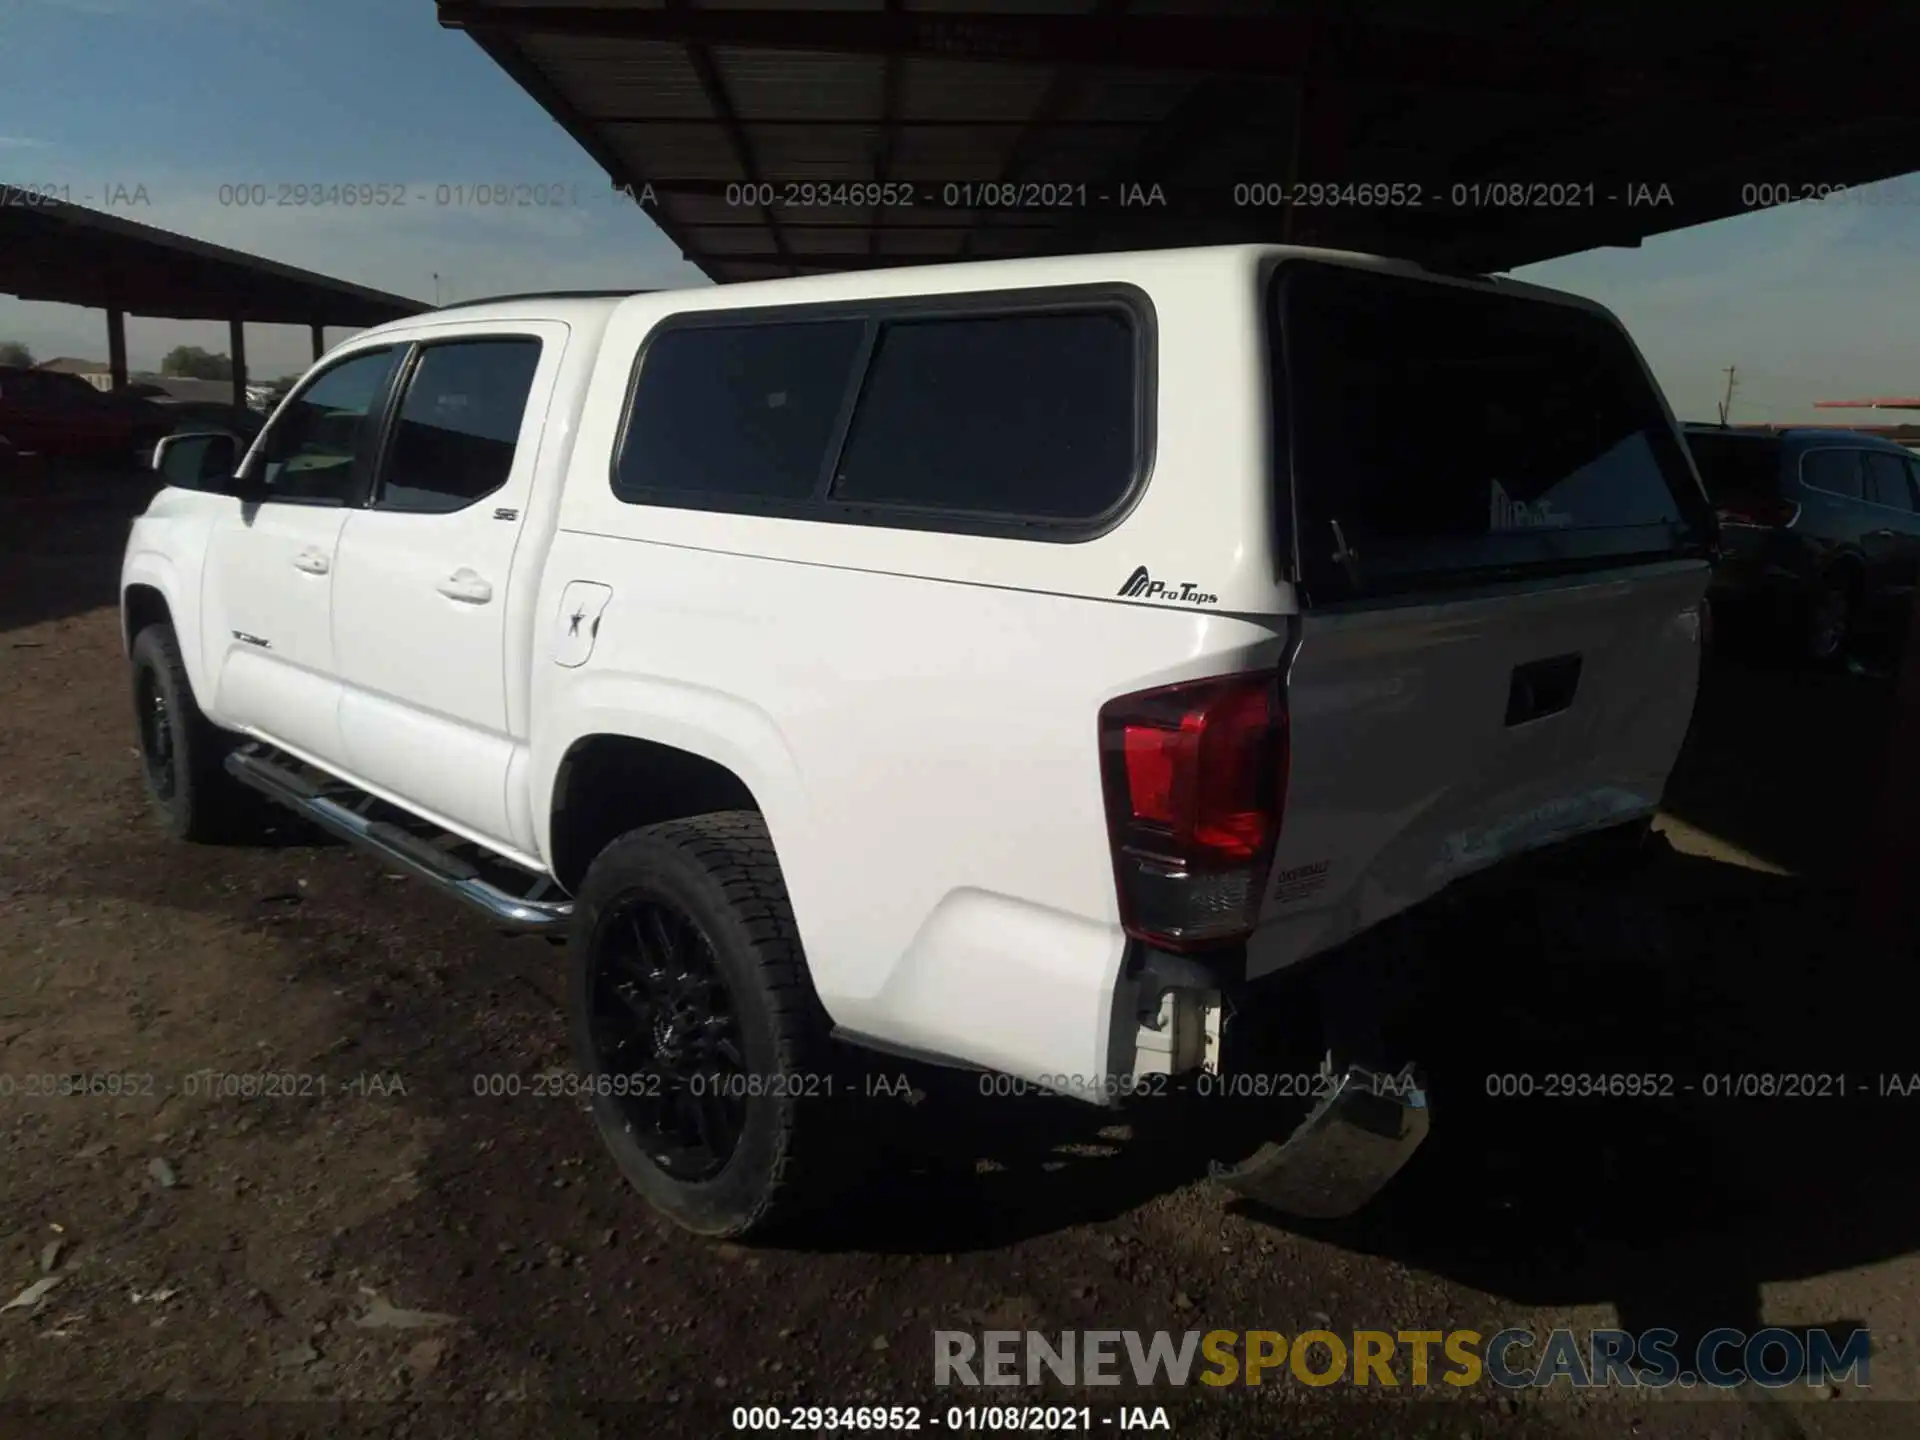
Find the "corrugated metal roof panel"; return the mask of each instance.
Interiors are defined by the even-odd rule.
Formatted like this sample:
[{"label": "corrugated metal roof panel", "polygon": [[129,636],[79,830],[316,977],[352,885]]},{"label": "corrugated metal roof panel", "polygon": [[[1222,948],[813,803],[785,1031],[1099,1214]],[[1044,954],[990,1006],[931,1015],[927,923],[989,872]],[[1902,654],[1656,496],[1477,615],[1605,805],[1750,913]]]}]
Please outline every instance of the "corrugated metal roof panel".
[{"label": "corrugated metal roof panel", "polygon": [[[607,166],[632,182],[663,175],[703,182],[705,194],[667,196],[658,212],[671,233],[710,274],[738,279],[768,261],[701,259],[710,252],[844,244],[852,238],[817,227],[808,207],[779,206],[777,235],[758,206],[725,206],[719,188],[752,170],[773,185],[903,177],[923,188],[1019,177],[1110,189],[1118,180],[1167,187],[1174,203],[1154,217],[1093,204],[1040,215],[1001,211],[945,229],[924,228],[926,203],[883,217],[879,255],[891,255],[892,227],[924,226],[906,243],[955,255],[1001,253],[1005,247],[1100,249],[1280,237],[1383,247],[1473,269],[1506,266],[1736,213],[1741,174],[1860,183],[1920,165],[1920,98],[1872,67],[1920,40],[1920,14],[1888,18],[1871,42],[1813,5],[1728,17],[1629,0],[1600,12],[1519,0],[1437,12],[1427,0],[1380,0],[1319,12],[1254,0],[1138,0],[1123,14],[1090,14],[1094,0],[1046,0],[1020,7],[967,0],[793,0],[613,9],[440,0],[449,24],[498,18],[474,34],[502,66]],[[1678,202],[1660,213],[1606,204],[1571,210],[1251,210],[1230,204],[1233,183],[1291,178],[1324,181],[1420,181],[1437,194],[1456,180],[1515,178],[1572,181],[1643,175],[1673,184]]]},{"label": "corrugated metal roof panel", "polygon": [[712,52],[736,114],[746,123],[759,118],[777,119],[878,117],[881,112],[885,61],[876,58],[793,51],[783,52],[751,51],[714,46]]},{"label": "corrugated metal roof panel", "polygon": [[589,119],[635,114],[682,118],[702,118],[712,114],[712,106],[682,45],[645,42],[610,42],[540,35],[517,42],[534,65],[557,83],[562,82],[575,103]]},{"label": "corrugated metal roof panel", "polygon": [[919,119],[975,119],[1024,120],[1041,101],[1057,67],[993,62],[968,62],[915,58],[901,61],[901,114]]}]

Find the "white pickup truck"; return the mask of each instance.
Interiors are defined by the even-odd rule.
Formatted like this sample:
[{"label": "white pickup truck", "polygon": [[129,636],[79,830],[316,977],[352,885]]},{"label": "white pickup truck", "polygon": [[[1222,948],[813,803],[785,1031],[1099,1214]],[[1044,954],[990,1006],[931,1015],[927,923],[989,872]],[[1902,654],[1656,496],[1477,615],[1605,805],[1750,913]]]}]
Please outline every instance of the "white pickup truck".
[{"label": "white pickup truck", "polygon": [[807,1214],[841,1176],[845,1057],[873,1050],[985,1071],[1101,1104],[1150,1099],[1275,1062],[1235,1039],[1279,1032],[1315,1065],[1285,1130],[1249,1134],[1226,1180],[1305,1214],[1350,1211],[1388,1179],[1427,1130],[1419,1071],[1377,1039],[1390,991],[1356,978],[1365,934],[1466,876],[1584,835],[1635,836],[1655,810],[1692,713],[1713,520],[1670,413],[1619,323],[1592,302],[1522,284],[1329,251],[1238,247],[968,264],[620,296],[523,297],[448,308],[358,334],[314,366],[243,457],[228,436],[173,436],[155,454],[167,483],[132,529],[120,590],[147,781],[165,828],[191,840],[233,834],[260,791],[519,928],[567,936],[574,1043],[598,1128],[623,1171],[656,1207],[696,1233],[740,1235]]}]

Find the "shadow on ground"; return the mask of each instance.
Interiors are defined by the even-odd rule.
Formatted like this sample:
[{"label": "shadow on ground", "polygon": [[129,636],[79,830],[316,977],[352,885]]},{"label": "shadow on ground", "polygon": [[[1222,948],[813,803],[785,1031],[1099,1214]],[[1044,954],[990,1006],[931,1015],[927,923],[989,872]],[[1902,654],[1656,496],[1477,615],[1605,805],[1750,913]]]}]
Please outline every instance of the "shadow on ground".
[{"label": "shadow on ground", "polygon": [[1871,816],[1891,720],[1892,687],[1886,682],[1850,674],[1791,669],[1715,657],[1705,666],[1691,733],[1667,790],[1665,809],[1681,820],[1796,874],[1847,883]]},{"label": "shadow on ground", "polygon": [[[1671,809],[1689,822],[1802,874],[1784,877],[1679,852],[1662,855],[1640,887],[1663,900],[1672,930],[1672,954],[1559,962],[1538,945],[1487,944],[1499,927],[1467,925],[1435,946],[1454,957],[1422,1007],[1418,1048],[1433,1072],[1434,1135],[1395,1185],[1364,1213],[1342,1224],[1273,1223],[1365,1253],[1386,1256],[1515,1300],[1544,1306],[1612,1302],[1623,1328],[1672,1327],[1686,1347],[1712,1327],[1760,1328],[1760,1287],[1886,1260],[1920,1248],[1920,1100],[1884,1096],[1888,1076],[1911,1083],[1920,1063],[1910,1024],[1917,991],[1912,960],[1888,961],[1854,940],[1852,884],[1889,716],[1886,690],[1857,680],[1710,667],[1686,756],[1671,786]],[[1673,1099],[1550,1099],[1551,1075],[1672,1075]],[[1803,1317],[1844,1332],[1860,1317]],[[1533,1098],[1494,1096],[1524,1076]],[[1774,1097],[1737,1094],[1749,1082]]]},{"label": "shadow on ground", "polygon": [[[1706,671],[1694,732],[1668,795],[1675,816],[1793,872],[1781,877],[1677,852],[1660,858],[1643,883],[1666,902],[1676,936],[1672,957],[1556,958],[1491,914],[1457,916],[1432,943],[1441,960],[1418,1036],[1435,1091],[1436,1136],[1400,1181],[1363,1214],[1336,1226],[1261,1219],[1531,1305],[1613,1303],[1625,1328],[1755,1326],[1761,1286],[1909,1254],[1920,1242],[1920,1102],[1879,1099],[1879,1076],[1920,1070],[1912,1035],[1913,970],[1872,960],[1849,939],[1850,885],[1886,735],[1885,686],[1715,664]],[[769,1251],[759,1272],[664,1233],[612,1174],[576,1105],[557,1101],[483,1102],[472,1087],[481,1072],[550,1073],[566,1064],[557,951],[496,940],[411,886],[403,899],[365,863],[336,856],[338,902],[291,904],[286,928],[312,944],[287,978],[299,991],[331,994],[352,1067],[409,1064],[407,1106],[441,1126],[414,1199],[377,1233],[332,1232],[314,1260],[391,1274],[397,1234],[443,1237],[405,1247],[408,1282],[529,1343],[527,1354],[591,1395],[618,1376],[638,1389],[662,1354],[691,1374],[739,1339],[725,1328],[757,1305],[835,1317],[913,1257],[985,1251],[1122,1216],[1200,1174],[1200,1156],[1128,1142],[1120,1117],[1067,1101],[982,1095],[979,1078],[873,1067],[934,1091],[919,1107],[879,1098],[861,1120],[885,1139],[887,1161],[802,1253]],[[56,619],[111,602],[125,525],[151,486],[132,478],[83,493],[0,496],[0,562],[15,582],[0,587],[0,629]],[[72,853],[71,889],[176,903],[190,874],[205,882],[194,905],[254,926],[302,857],[292,850],[225,885],[228,856],[154,855],[149,837],[118,835]],[[1624,1073],[1674,1075],[1673,1098],[1608,1101],[1490,1096],[1491,1076]],[[1710,1096],[1708,1075],[1843,1076],[1866,1094],[1770,1100]],[[586,1284],[610,1323],[583,1337],[554,1328]],[[939,1264],[912,1268],[916,1304],[948,1304]],[[652,1296],[711,1295],[712,1306],[660,1315]],[[1846,1329],[1856,1316],[1804,1318]]]},{"label": "shadow on ground", "polygon": [[129,526],[157,490],[156,478],[150,472],[48,465],[0,473],[0,573],[6,577],[0,588],[0,632],[66,618],[116,602],[120,568]]}]

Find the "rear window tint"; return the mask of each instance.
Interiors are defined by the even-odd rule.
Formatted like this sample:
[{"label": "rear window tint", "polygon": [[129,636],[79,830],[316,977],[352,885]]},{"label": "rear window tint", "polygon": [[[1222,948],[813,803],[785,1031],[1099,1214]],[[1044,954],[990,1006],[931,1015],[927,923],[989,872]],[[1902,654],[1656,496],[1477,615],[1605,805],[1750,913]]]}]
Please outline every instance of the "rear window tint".
[{"label": "rear window tint", "polygon": [[1280,415],[1289,453],[1302,577],[1314,599],[1392,592],[1534,572],[1641,561],[1697,552],[1712,524],[1679,442],[1625,335],[1602,317],[1570,306],[1333,266],[1301,264],[1281,269],[1275,298],[1285,347]]},{"label": "rear window tint", "polygon": [[1800,472],[1802,483],[1827,493],[1853,499],[1862,499],[1863,481],[1860,451],[1848,449],[1829,448],[1804,452],[1801,457]]},{"label": "rear window tint", "polygon": [[1775,497],[1779,490],[1782,447],[1777,440],[1733,434],[1688,432],[1687,442],[1704,487],[1710,498],[1745,497]]},{"label": "rear window tint", "polygon": [[1059,519],[1092,518],[1115,504],[1129,487],[1135,469],[1136,429],[1132,327],[1120,313],[1093,312],[900,322],[882,325],[831,493],[839,500]]},{"label": "rear window tint", "polygon": [[817,488],[862,341],[863,325],[859,320],[668,328],[650,340],[642,361],[614,477],[615,492],[626,499],[648,490],[712,498],[805,499]]}]

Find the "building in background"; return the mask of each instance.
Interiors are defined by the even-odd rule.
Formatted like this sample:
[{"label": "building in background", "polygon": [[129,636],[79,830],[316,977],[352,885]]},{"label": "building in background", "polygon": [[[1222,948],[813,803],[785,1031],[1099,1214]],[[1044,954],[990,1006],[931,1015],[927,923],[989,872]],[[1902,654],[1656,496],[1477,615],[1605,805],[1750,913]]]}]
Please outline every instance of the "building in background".
[{"label": "building in background", "polygon": [[[224,404],[232,402],[232,385],[230,381],[163,375],[151,372],[137,372],[129,375],[126,392],[159,402],[191,402],[203,404]],[[69,357],[57,357],[36,365],[39,370],[76,376],[103,393],[113,390],[111,367],[107,362]],[[248,386],[249,397],[256,388],[263,391],[269,387]]]},{"label": "building in background", "polygon": [[34,367],[40,370],[76,376],[84,380],[95,388],[104,392],[112,390],[112,378],[110,366],[104,361],[95,361],[63,356],[41,362]]}]

